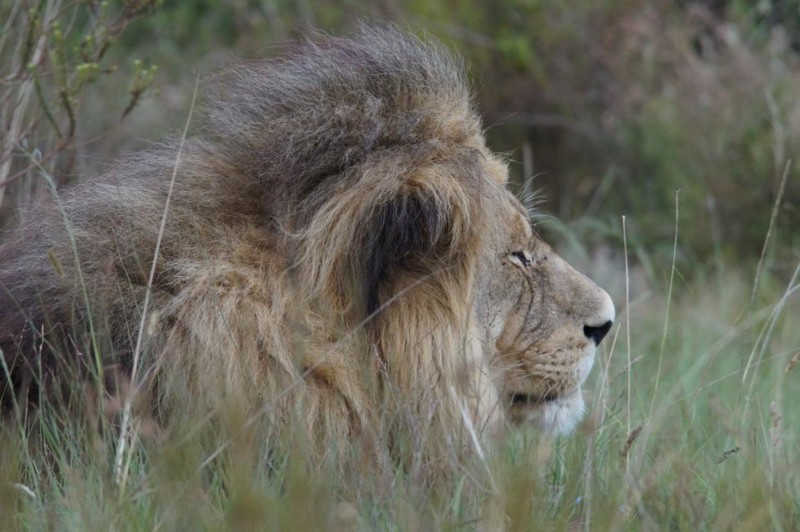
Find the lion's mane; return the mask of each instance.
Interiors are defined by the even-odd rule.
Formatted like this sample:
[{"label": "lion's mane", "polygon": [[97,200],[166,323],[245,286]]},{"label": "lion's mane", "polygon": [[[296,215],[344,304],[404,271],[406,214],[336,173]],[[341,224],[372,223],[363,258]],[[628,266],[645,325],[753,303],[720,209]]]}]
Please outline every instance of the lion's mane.
[{"label": "lion's mane", "polygon": [[[129,372],[139,355],[139,378],[148,381],[165,409],[188,405],[212,409],[221,398],[245,401],[253,415],[264,415],[278,435],[298,417],[320,452],[343,451],[364,435],[395,449],[426,450],[428,459],[468,445],[475,413],[496,406],[481,367],[481,349],[472,333],[470,309],[478,248],[485,237],[482,219],[490,212],[480,186],[486,164],[481,129],[459,61],[441,48],[393,29],[365,29],[352,39],[322,38],[307,43],[283,59],[240,65],[217,82],[203,125],[178,153],[178,139],[151,150],[128,155],[102,175],[63,189],[54,201],[36,206],[38,220],[17,232],[0,251],[0,343],[14,383],[4,394],[29,394],[53,376],[119,364]],[[148,315],[142,318],[142,308],[167,198],[170,202],[157,260]]]}]

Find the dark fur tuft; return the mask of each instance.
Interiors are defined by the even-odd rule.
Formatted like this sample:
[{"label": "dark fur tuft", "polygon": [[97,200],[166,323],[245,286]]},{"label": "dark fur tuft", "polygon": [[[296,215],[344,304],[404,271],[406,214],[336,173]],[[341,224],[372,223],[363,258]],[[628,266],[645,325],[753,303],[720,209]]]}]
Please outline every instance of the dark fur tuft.
[{"label": "dark fur tuft", "polygon": [[428,274],[424,264],[436,260],[437,248],[441,248],[449,241],[447,228],[449,222],[433,200],[410,196],[403,196],[377,209],[367,225],[371,231],[367,234],[364,250],[366,258],[365,279],[367,314],[374,314],[384,302],[380,301],[379,289],[386,280],[399,272],[420,276]]}]

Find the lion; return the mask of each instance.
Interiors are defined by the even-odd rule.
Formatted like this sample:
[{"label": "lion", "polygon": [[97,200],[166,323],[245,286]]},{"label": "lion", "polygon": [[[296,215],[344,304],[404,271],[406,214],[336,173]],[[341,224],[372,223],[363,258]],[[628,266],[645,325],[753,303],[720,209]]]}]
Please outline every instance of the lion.
[{"label": "lion", "polygon": [[240,400],[255,415],[265,416],[276,435],[300,423],[320,453],[346,449],[365,434],[393,449],[404,439],[414,448],[470,447],[471,438],[524,423],[555,433],[571,432],[585,408],[581,388],[591,369],[596,350],[614,321],[614,307],[608,294],[558,256],[534,229],[525,208],[508,189],[508,165],[487,147],[461,61],[437,43],[391,28],[363,27],[353,37],[318,37],[279,59],[239,65],[218,80],[197,135],[123,157],[102,174],[63,188],[49,201],[34,205],[35,215],[0,248],[0,349],[9,374],[2,391],[4,404],[20,404],[63,383],[118,365],[143,388],[153,391],[156,408],[212,408],[220,398]]}]

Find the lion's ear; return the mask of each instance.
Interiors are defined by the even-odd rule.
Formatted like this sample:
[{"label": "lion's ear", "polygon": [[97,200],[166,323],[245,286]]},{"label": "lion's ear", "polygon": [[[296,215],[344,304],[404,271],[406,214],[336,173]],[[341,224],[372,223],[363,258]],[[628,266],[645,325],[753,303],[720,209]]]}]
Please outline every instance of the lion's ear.
[{"label": "lion's ear", "polygon": [[389,201],[378,206],[372,213],[365,238],[364,253],[364,282],[366,310],[369,315],[373,314],[394,295],[393,291],[406,279],[412,277],[418,280],[422,277],[435,275],[455,252],[453,234],[453,213],[451,207],[435,197],[412,192],[398,194]]},{"label": "lion's ear", "polygon": [[363,173],[352,186],[314,193],[314,201],[307,200],[294,210],[298,213],[293,236],[297,244],[293,255],[306,297],[327,299],[333,309],[349,319],[360,320],[377,312],[411,290],[441,295],[445,284],[452,285],[453,280],[469,283],[471,265],[477,255],[482,216],[480,187],[466,170],[458,180],[446,171],[438,169],[430,172],[419,171],[409,178],[382,172]]}]

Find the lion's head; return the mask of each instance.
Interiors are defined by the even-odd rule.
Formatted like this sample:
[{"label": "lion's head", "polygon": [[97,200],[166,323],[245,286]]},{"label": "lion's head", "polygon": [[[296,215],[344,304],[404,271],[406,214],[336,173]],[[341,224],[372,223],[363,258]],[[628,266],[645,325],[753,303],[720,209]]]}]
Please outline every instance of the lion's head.
[{"label": "lion's head", "polygon": [[[284,157],[268,164],[278,203],[273,207],[287,235],[298,283],[307,299],[332,310],[352,332],[363,329],[391,386],[400,389],[404,401],[446,403],[448,389],[456,391],[481,422],[501,419],[533,423],[561,433],[572,429],[583,411],[582,384],[592,367],[595,351],[614,321],[614,307],[607,293],[562,260],[536,233],[523,206],[507,188],[507,165],[487,148],[459,61],[438,46],[392,30],[365,29],[356,39],[330,39],[310,53],[268,70],[272,75],[250,74],[251,79],[303,80],[292,119],[284,122],[313,134],[276,151]],[[239,99],[260,103],[270,99],[252,92],[253,82]],[[306,106],[312,101],[316,109],[309,124]],[[281,113],[293,108],[282,101]],[[264,152],[251,146],[241,151]],[[294,91],[279,90],[281,98]]]},{"label": "lion's head", "polygon": [[584,404],[581,387],[592,367],[596,348],[610,329],[614,318],[614,307],[607,293],[574,269],[553,251],[532,228],[525,211],[516,199],[504,190],[495,192],[499,198],[491,211],[492,238],[486,243],[475,295],[475,310],[478,324],[493,347],[490,362],[500,399],[513,421],[532,422],[558,432],[568,432],[580,418]]}]

